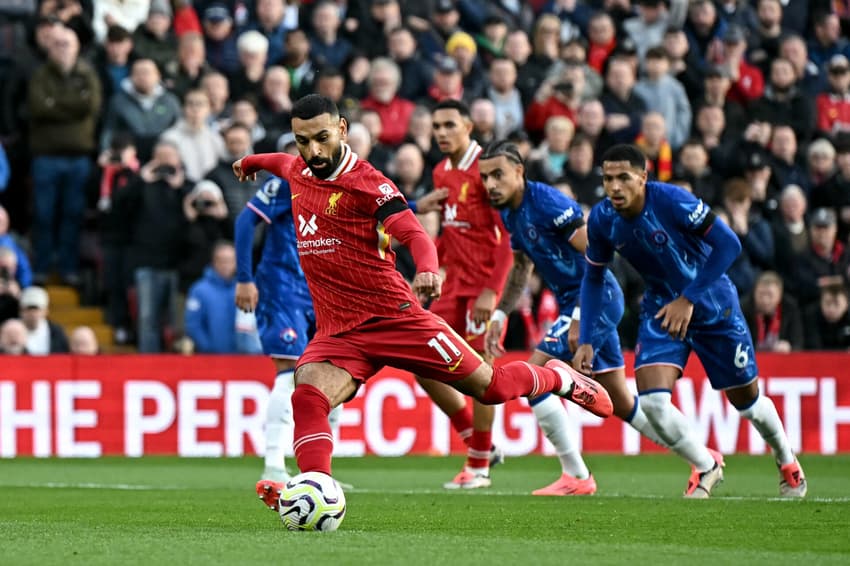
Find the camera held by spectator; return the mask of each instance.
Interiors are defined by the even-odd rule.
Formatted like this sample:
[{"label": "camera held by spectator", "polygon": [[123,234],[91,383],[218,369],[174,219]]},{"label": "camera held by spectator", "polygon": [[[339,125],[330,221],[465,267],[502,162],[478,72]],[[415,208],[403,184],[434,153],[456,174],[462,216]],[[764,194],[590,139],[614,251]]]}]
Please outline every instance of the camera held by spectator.
[{"label": "camera held by spectator", "polygon": [[227,218],[228,210],[221,190],[216,183],[208,180],[204,180],[197,183],[194,188],[186,197],[184,201],[184,209],[187,219],[191,222],[196,221],[199,216],[207,216],[216,219],[222,219]]}]

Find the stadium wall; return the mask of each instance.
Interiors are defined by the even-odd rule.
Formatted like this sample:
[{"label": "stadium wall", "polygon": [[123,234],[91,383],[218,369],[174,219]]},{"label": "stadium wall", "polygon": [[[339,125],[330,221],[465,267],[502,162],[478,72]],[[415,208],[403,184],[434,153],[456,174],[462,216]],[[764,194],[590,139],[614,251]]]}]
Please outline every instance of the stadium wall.
[{"label": "stadium wall", "polygon": [[[0,456],[77,457],[167,455],[219,457],[261,453],[263,447],[262,432],[265,403],[274,372],[273,364],[264,357],[173,356],[3,357],[0,369]],[[760,354],[759,359],[764,391],[775,401],[796,451],[825,454],[850,453],[850,356],[843,353]],[[462,443],[450,430],[448,419],[438,411],[408,373],[387,367],[344,408],[336,453],[340,456],[461,453]],[[698,362],[689,363],[674,393],[677,404],[694,422],[701,436],[720,451],[759,454],[767,451],[763,442],[715,390],[711,389]],[[574,426],[580,428],[584,451],[633,454],[660,450],[616,418],[601,420],[567,402]],[[524,399],[498,407],[493,440],[510,455],[552,452]],[[511,353],[499,361],[526,360],[527,353]],[[627,367],[632,367],[633,356],[627,356]]]}]

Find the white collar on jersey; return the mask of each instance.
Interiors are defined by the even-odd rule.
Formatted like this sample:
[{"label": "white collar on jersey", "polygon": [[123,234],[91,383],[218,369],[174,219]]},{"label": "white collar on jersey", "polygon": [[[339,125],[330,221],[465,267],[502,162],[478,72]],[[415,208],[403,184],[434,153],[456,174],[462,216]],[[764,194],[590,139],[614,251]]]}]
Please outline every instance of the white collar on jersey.
[{"label": "white collar on jersey", "polygon": [[[357,154],[353,152],[348,144],[341,143],[343,150],[340,163],[335,171],[325,180],[328,181],[336,181],[341,176],[351,171],[354,167],[358,159]],[[302,175],[309,176],[313,176],[312,170],[308,166],[302,170]]]},{"label": "white collar on jersey", "polygon": [[[468,170],[470,166],[474,163],[479,154],[483,151],[483,149],[476,140],[472,140],[469,146],[460,161],[459,161],[457,169],[464,171]],[[452,164],[450,158],[446,160],[445,170],[452,170]]]}]

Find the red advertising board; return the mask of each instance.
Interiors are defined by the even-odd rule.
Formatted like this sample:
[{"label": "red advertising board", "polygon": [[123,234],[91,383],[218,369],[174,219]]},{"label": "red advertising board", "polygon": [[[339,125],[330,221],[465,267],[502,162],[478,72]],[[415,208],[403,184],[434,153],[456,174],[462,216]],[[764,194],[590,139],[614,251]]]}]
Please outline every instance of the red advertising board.
[{"label": "red advertising board", "polygon": [[[185,456],[235,456],[260,453],[263,449],[262,433],[265,408],[274,373],[272,362],[262,357],[172,356],[113,356],[91,357],[52,356],[48,357],[3,357],[0,367],[0,457],[29,456],[94,457],[105,455],[175,454]],[[461,440],[451,432],[448,419],[437,410],[407,372],[385,367],[344,409],[335,450],[338,456],[440,454],[461,450]],[[763,391],[774,400],[796,451],[827,454],[850,451],[850,358],[845,354],[805,354],[759,355]],[[708,383],[699,364],[693,360],[677,384],[674,399],[705,440],[723,452],[764,453],[767,448],[747,422]],[[585,452],[634,453],[660,450],[616,418],[602,420],[567,402],[572,424],[579,430]],[[498,407],[493,440],[510,455],[551,452],[525,400],[517,400]],[[512,353],[501,360],[527,359],[526,353]],[[632,357],[627,355],[627,368],[632,366]]]}]

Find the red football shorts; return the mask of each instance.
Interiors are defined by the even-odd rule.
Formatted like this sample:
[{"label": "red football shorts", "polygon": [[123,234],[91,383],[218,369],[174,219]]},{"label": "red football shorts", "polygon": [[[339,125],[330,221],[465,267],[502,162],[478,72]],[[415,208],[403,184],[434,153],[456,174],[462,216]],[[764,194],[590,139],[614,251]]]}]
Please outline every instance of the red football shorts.
[{"label": "red football shorts", "polygon": [[384,366],[391,366],[412,372],[416,375],[444,382],[452,382],[465,378],[475,371],[484,361],[444,320],[429,311],[422,311],[402,318],[384,318],[371,320],[343,333],[329,337],[317,337],[310,341],[297,363],[298,367],[307,363],[328,362],[347,371],[355,380],[364,381],[376,373]]},{"label": "red football shorts", "polygon": [[467,341],[472,348],[482,353],[485,349],[485,336],[488,323],[476,324],[472,317],[474,307],[477,297],[444,296],[444,295],[430,305],[429,310],[442,318],[459,334]]}]

